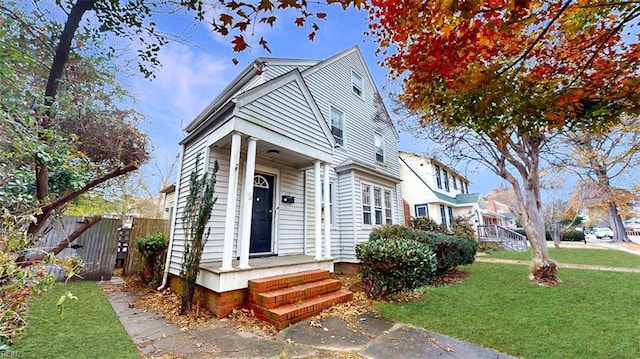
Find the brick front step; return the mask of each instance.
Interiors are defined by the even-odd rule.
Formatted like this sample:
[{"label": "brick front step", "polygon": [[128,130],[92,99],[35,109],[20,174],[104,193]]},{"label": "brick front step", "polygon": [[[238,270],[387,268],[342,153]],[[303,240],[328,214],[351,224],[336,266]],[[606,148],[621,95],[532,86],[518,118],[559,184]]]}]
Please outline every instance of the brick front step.
[{"label": "brick front step", "polygon": [[254,304],[250,304],[250,308],[259,319],[266,321],[276,326],[280,330],[288,325],[305,319],[317,314],[323,310],[335,304],[346,302],[352,299],[353,293],[345,290],[339,290],[334,292],[321,295],[315,298],[308,299],[298,303],[293,303],[279,306],[275,308],[269,309],[258,306]]},{"label": "brick front step", "polygon": [[328,293],[334,292],[340,290],[341,284],[339,280],[333,279],[325,279],[323,280],[303,284],[287,288],[280,289],[262,293],[251,293],[250,298],[251,303],[264,308],[269,309],[288,304],[294,303],[298,303],[306,299],[313,298]]},{"label": "brick front step", "polygon": [[311,270],[297,273],[263,278],[249,281],[249,291],[252,293],[262,293],[299,285],[331,278],[328,270]]}]

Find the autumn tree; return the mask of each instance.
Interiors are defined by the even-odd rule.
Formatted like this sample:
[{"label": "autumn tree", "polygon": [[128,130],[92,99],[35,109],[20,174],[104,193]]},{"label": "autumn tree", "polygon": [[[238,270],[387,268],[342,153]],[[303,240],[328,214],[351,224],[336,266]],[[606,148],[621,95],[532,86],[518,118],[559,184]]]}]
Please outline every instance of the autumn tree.
[{"label": "autumn tree", "polygon": [[619,211],[633,208],[640,198],[640,193],[634,190],[632,183],[633,176],[630,172],[640,164],[640,117],[622,117],[620,122],[603,132],[596,132],[578,131],[565,134],[565,142],[572,151],[569,155],[559,159],[556,164],[564,170],[578,176],[579,180],[576,184],[576,195],[589,207],[600,207],[607,212],[610,224],[614,233],[613,241],[630,242],[625,229]]},{"label": "autumn tree", "polygon": [[[8,2],[0,4],[0,21],[4,24],[11,22],[19,31],[11,35],[25,46],[17,47],[10,41],[2,42],[19,50],[26,50],[29,54],[28,59],[38,59],[37,63],[30,61],[31,68],[41,71],[21,74],[20,82],[28,83],[26,94],[34,98],[21,102],[29,108],[29,118],[33,119],[33,128],[38,134],[38,142],[50,147],[49,133],[64,131],[71,143],[78,141],[85,146],[85,151],[105,149],[104,144],[108,142],[107,149],[115,149],[118,153],[104,153],[99,166],[91,171],[71,171],[75,174],[94,174],[92,178],[83,178],[75,182],[77,186],[64,185],[57,192],[52,190],[52,178],[62,165],[36,153],[31,159],[34,176],[34,213],[37,220],[28,228],[31,235],[39,231],[50,216],[78,196],[108,180],[135,170],[148,157],[145,148],[146,138],[138,135],[135,127],[126,126],[131,121],[102,122],[101,126],[115,126],[120,132],[116,138],[89,138],[87,131],[95,131],[95,127],[79,121],[83,118],[89,119],[105,114],[88,111],[76,95],[93,95],[90,82],[84,77],[87,63],[83,57],[94,53],[96,57],[113,58],[113,47],[95,47],[84,54],[81,50],[86,42],[103,39],[106,32],[130,41],[137,46],[138,69],[147,77],[153,77],[153,70],[160,64],[157,55],[161,46],[167,43],[168,35],[157,32],[153,17],[158,11],[164,15],[187,14],[197,21],[208,21],[216,32],[233,38],[231,43],[235,52],[243,51],[253,43],[245,41],[245,33],[253,34],[253,25],[261,23],[273,26],[277,19],[276,12],[290,11],[296,14],[295,25],[309,28],[309,38],[313,39],[319,28],[317,21],[326,17],[326,13],[311,9],[305,0],[285,0],[246,2],[239,3],[233,0],[213,1],[194,0],[177,2],[170,0],[139,0],[124,2],[117,0],[57,0],[48,2],[33,1],[29,4]],[[361,6],[361,1],[330,1],[326,3]],[[110,115],[119,118],[130,117],[132,113],[111,111]],[[269,52],[267,40],[261,37],[256,43]],[[27,20],[23,15],[25,11],[33,11],[33,17]],[[96,101],[107,101],[109,97],[98,97]],[[53,15],[49,13],[57,9],[62,11]],[[62,18],[61,23],[55,22],[54,18]],[[83,156],[74,156],[81,162]],[[17,122],[26,122],[18,117]]]},{"label": "autumn tree", "polygon": [[[516,202],[515,209],[527,233],[532,249],[532,281],[539,283],[558,283],[556,264],[549,257],[545,239],[540,181],[545,153],[553,153],[555,146],[550,146],[559,134],[569,131],[599,132],[616,123],[622,114],[637,113],[639,104],[638,75],[640,48],[632,28],[640,14],[637,4],[633,2],[612,3],[604,1],[552,2],[517,0],[412,2],[373,0],[370,8],[372,33],[380,44],[383,64],[389,67],[393,77],[402,80],[401,104],[417,115],[417,126],[412,129],[442,145],[447,153],[481,162],[511,185]],[[631,31],[631,37],[622,37]]]}]

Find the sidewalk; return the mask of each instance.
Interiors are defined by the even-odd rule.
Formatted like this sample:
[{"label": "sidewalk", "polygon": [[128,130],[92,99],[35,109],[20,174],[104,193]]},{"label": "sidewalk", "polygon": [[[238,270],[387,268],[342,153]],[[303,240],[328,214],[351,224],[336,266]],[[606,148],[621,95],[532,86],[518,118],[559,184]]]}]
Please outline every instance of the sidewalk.
[{"label": "sidewalk", "polygon": [[138,297],[129,293],[118,290],[118,286],[114,284],[114,291],[105,294],[123,325],[139,349],[146,357],[177,358],[370,358],[380,359],[469,358],[516,358],[452,338],[402,324],[393,323],[378,317],[371,313],[360,315],[355,326],[351,328],[342,320],[336,317],[330,317],[320,322],[320,326],[312,326],[305,320],[287,328],[274,337],[265,337],[232,328],[228,320],[216,320],[213,324],[192,330],[181,330],[163,319],[159,313],[145,312],[130,306]]}]

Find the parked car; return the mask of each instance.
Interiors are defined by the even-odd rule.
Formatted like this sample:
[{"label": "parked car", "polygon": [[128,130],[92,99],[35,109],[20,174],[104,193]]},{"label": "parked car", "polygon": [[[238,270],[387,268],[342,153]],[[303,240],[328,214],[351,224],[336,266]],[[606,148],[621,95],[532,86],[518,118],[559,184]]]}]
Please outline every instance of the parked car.
[{"label": "parked car", "polygon": [[612,230],[609,228],[603,227],[599,227],[601,228],[595,227],[592,231],[595,236],[597,239],[608,238],[613,238],[614,234]]}]

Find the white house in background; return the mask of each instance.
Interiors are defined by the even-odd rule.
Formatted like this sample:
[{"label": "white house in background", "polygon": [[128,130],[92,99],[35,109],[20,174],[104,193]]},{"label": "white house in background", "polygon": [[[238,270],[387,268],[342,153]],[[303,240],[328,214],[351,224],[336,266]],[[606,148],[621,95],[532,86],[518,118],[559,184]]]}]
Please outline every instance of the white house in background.
[{"label": "white house in background", "polygon": [[503,216],[487,209],[487,205],[480,193],[469,193],[469,180],[441,162],[434,159],[407,152],[399,151],[400,175],[402,181],[402,191],[405,202],[408,206],[408,214],[412,217],[428,217],[441,224],[451,227],[454,217],[461,216],[469,218],[471,223],[475,225],[496,224],[503,224]]},{"label": "white house in background", "polygon": [[[166,267],[171,277],[180,273],[185,235],[181,221],[181,216],[189,188],[188,179],[199,155],[205,162],[199,169],[210,170],[216,160],[219,165],[215,194],[217,198],[209,224],[210,236],[203,253],[198,283],[221,301],[222,294],[246,290],[248,280],[315,269],[334,269],[334,264],[355,263],[355,244],[368,240],[371,229],[379,225],[404,223],[397,144],[399,136],[379,98],[377,90],[359,48],[353,47],[322,61],[293,59],[259,58],[245,69],[186,127],[187,135],[181,142],[180,168],[176,189],[175,214],[171,229],[170,247]],[[229,310],[212,304],[215,315],[222,316]]]},{"label": "white house in background", "polygon": [[169,219],[173,218],[175,198],[175,183],[169,185],[165,187],[160,190],[160,194],[162,195],[162,219],[171,220]]}]

